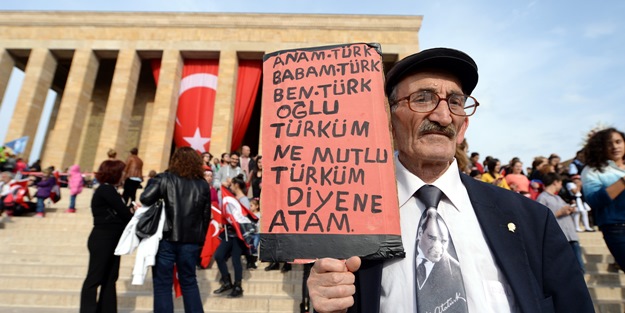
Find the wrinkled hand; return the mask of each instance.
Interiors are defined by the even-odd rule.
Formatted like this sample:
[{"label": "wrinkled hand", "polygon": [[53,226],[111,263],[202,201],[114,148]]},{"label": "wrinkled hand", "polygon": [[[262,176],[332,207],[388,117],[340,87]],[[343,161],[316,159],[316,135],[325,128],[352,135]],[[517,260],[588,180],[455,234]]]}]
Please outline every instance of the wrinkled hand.
[{"label": "wrinkled hand", "polygon": [[311,302],[316,312],[323,313],[346,312],[348,308],[354,304],[355,284],[355,277],[353,273],[359,269],[361,262],[360,257],[352,257],[345,261],[328,258],[317,260],[312,268],[307,283]]}]

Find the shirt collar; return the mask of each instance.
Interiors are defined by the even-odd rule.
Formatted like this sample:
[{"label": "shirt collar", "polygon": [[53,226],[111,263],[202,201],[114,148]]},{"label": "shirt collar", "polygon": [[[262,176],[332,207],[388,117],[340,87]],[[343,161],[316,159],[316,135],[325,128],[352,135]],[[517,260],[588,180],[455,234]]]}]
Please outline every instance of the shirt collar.
[{"label": "shirt collar", "polygon": [[[460,206],[461,200],[459,190],[462,190],[463,186],[457,164],[455,158],[452,163],[447,169],[444,174],[431,184],[442,191],[456,209],[460,210]],[[400,207],[407,203],[412,198],[414,193],[425,184],[421,179],[406,169],[398,158],[398,153],[395,153],[396,174],[397,180],[398,198]]]},{"label": "shirt collar", "polygon": [[608,166],[609,167],[611,167],[619,171],[624,171],[624,170],[617,166],[615,162],[612,160],[607,160]]}]

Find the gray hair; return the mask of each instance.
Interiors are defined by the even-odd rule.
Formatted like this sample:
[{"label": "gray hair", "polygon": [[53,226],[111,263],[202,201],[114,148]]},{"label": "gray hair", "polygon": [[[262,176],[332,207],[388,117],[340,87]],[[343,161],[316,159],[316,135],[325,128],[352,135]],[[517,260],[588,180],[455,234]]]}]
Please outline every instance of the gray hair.
[{"label": "gray hair", "polygon": [[390,112],[392,113],[396,111],[397,107],[397,104],[395,103],[397,96],[397,88],[395,85],[392,89],[391,93],[388,96],[388,100],[390,108]]}]

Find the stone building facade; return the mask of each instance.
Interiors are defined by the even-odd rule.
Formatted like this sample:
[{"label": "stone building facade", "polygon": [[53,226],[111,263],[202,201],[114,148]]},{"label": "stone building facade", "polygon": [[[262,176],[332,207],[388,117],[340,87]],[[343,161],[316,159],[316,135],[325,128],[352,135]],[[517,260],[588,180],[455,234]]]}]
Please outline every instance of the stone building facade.
[{"label": "stone building facade", "polygon": [[[58,93],[42,152],[42,164],[62,169],[77,163],[85,170],[93,169],[104,159],[109,148],[115,148],[124,160],[132,147],[139,147],[139,156],[145,161],[144,170],[165,170],[170,156],[183,59],[219,59],[219,68],[210,153],[217,155],[237,149],[231,145],[236,78],[238,61],[242,59],[261,59],[264,54],[278,50],[356,42],[376,42],[381,44],[386,70],[396,61],[418,50],[418,34],[421,24],[422,16],[346,15],[195,13],[71,12],[40,12],[0,11],[0,100],[4,97],[12,68],[17,67],[24,71],[25,75],[5,141],[27,136],[34,139],[47,92],[51,88]],[[149,61],[156,58],[162,59],[158,85],[153,79]],[[253,150],[260,151],[260,131],[256,127],[256,144]],[[23,156],[28,157],[34,140],[30,140]],[[253,116],[259,122],[263,116]]]}]

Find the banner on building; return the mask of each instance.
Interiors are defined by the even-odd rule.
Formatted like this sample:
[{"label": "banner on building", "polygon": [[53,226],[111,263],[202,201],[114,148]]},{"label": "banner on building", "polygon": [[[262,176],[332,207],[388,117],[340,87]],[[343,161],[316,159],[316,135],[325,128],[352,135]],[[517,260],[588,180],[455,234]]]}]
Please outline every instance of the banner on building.
[{"label": "banner on building", "polygon": [[[176,147],[189,146],[200,152],[204,152],[209,151],[210,145],[216,92],[217,88],[218,60],[214,59],[203,60],[189,59],[184,61],[180,86],[174,132],[174,142]],[[160,60],[155,60],[152,64],[155,80],[158,83],[160,68]]]},{"label": "banner on building", "polygon": [[263,178],[260,257],[264,261],[289,261],[308,260],[325,257],[344,258],[358,256],[368,259],[379,259],[403,256],[398,203],[388,111],[384,100],[382,56],[379,45],[360,43],[280,51],[265,55],[263,65],[263,115],[262,130]]}]

